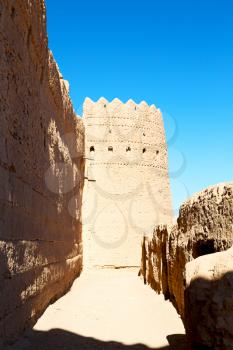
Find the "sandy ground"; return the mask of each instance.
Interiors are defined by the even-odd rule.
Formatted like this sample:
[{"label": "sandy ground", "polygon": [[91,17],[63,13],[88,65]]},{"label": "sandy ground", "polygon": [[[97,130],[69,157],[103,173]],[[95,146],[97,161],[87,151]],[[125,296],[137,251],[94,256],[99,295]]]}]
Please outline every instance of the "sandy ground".
[{"label": "sandy ground", "polygon": [[80,278],[76,280],[70,292],[48,308],[44,314],[39,320],[33,330],[28,332],[13,346],[6,348],[14,350],[54,350],[93,350],[97,349],[126,350],[167,349],[182,350],[186,348],[183,325],[171,303],[164,301],[163,297],[156,294],[149,286],[145,286],[142,281],[137,275],[137,271],[133,269],[110,270],[106,269],[84,272]]}]

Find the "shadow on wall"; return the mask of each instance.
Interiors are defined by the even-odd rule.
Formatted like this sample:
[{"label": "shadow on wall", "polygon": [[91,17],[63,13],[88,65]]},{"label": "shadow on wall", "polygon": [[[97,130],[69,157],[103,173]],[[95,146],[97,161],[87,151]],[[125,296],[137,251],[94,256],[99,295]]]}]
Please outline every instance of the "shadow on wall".
[{"label": "shadow on wall", "polygon": [[213,273],[217,271],[217,267],[213,272],[212,280],[207,278],[199,277],[191,281],[189,286],[185,289],[185,325],[188,341],[192,350],[228,350],[233,349],[233,325],[232,321],[233,313],[233,271],[228,272],[217,278]]},{"label": "shadow on wall", "polygon": [[177,335],[171,335],[167,337],[170,345],[162,347],[156,348],[150,348],[142,344],[128,345],[113,341],[109,341],[107,342],[98,340],[90,337],[86,337],[82,336],[60,329],[53,329],[47,332],[35,331],[30,331],[25,335],[23,339],[12,346],[5,347],[5,350],[27,350],[31,349],[36,350],[93,350],[186,350],[185,343],[185,336],[176,334]]}]

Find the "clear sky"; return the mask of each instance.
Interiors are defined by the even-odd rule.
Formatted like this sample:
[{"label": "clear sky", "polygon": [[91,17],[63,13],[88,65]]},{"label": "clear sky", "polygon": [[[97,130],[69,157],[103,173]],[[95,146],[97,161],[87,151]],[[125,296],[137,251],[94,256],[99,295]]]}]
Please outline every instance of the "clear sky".
[{"label": "clear sky", "polygon": [[[233,0],[90,0],[46,0],[49,43],[65,79],[69,80],[71,97],[77,113],[80,114],[83,101],[87,95],[95,100],[102,96],[110,100],[117,97],[124,102],[131,98],[137,102],[144,100],[159,107],[164,114],[167,136],[169,143],[169,159],[174,205],[176,209],[186,197],[210,185],[233,180]],[[175,130],[175,137],[171,138]]]}]

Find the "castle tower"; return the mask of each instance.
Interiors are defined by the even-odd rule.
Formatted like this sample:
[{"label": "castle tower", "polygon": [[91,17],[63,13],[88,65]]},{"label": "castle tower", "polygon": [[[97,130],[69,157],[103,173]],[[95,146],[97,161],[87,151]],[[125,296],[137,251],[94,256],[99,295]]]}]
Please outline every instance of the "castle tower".
[{"label": "castle tower", "polygon": [[124,104],[116,98],[110,103],[103,97],[96,103],[87,98],[84,104],[84,121],[86,133],[85,149],[86,167],[84,192],[83,215],[84,266],[140,266],[141,241],[144,234],[150,235],[157,224],[166,224],[171,223],[172,218],[171,199],[168,172],[168,164],[167,149],[162,114],[154,105],[148,106],[144,101],[138,105],[131,100]]}]

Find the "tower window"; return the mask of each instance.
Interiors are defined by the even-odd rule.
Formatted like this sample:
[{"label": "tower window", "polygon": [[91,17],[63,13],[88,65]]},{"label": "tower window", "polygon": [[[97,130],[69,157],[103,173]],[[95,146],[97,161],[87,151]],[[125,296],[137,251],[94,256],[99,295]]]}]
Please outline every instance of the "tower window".
[{"label": "tower window", "polygon": [[156,152],[157,156],[159,153],[158,149]]},{"label": "tower window", "polygon": [[143,151],[141,152],[145,153],[146,152],[146,148],[143,148]]},{"label": "tower window", "polygon": [[95,150],[94,146],[91,146],[90,148],[90,152],[95,152]]},{"label": "tower window", "polygon": [[110,146],[108,147],[108,151],[113,152],[113,148],[114,147]]},{"label": "tower window", "polygon": [[131,147],[129,145],[126,149],[126,153],[127,152],[131,151]]}]

